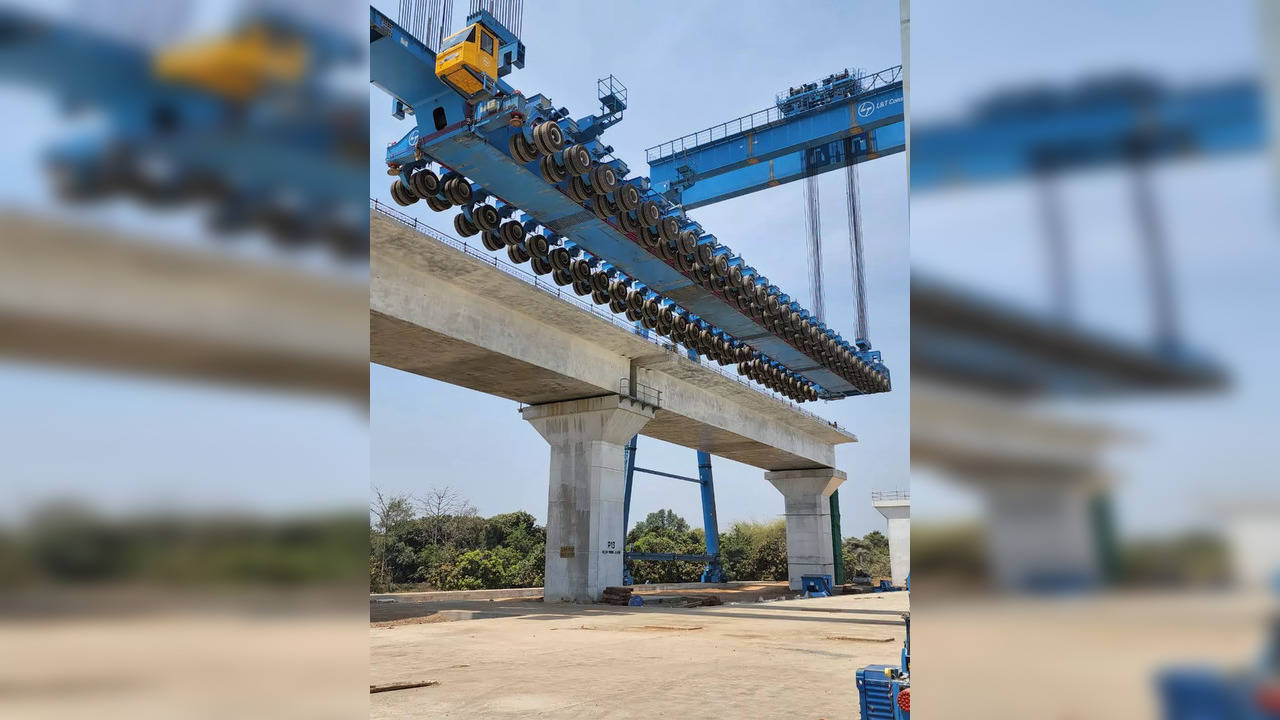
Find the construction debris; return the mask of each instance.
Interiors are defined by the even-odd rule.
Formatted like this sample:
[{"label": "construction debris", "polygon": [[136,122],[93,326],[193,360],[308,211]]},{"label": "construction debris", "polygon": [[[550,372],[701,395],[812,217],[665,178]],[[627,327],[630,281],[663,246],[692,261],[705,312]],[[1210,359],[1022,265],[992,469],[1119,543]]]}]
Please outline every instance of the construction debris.
[{"label": "construction debris", "polygon": [[611,586],[604,589],[602,597],[602,602],[606,604],[624,606],[628,605],[632,596],[633,588],[626,586]]},{"label": "construction debris", "polygon": [[370,685],[369,690],[370,694],[400,690],[434,686],[440,683],[433,680],[431,681],[405,682],[382,685]]}]

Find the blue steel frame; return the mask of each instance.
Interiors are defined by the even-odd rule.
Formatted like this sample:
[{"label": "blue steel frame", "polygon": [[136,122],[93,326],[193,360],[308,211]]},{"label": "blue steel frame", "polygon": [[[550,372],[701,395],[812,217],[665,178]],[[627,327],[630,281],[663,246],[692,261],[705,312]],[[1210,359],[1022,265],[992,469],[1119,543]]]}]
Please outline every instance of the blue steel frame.
[{"label": "blue steel frame", "polygon": [[[700,581],[708,584],[724,582],[725,578],[720,558],[720,547],[711,457],[706,451],[697,450],[698,477],[694,478],[643,468],[636,467],[637,436],[632,437],[624,449],[624,516],[623,521],[624,559],[671,561],[701,561],[707,563]],[[704,556],[658,553],[625,553],[625,540],[629,527],[629,517],[634,475],[638,472],[696,483],[700,486],[706,552]],[[624,584],[629,585],[633,582],[624,561]],[[646,334],[641,327],[637,326],[637,333]],[[696,361],[697,355],[690,352],[690,358]]]},{"label": "blue steel frame", "polygon": [[648,149],[646,153],[653,189],[689,210],[905,150],[904,95],[899,66],[857,79],[859,91],[855,94],[832,94],[814,99],[795,112],[786,108],[799,107],[797,101],[822,89],[779,100],[778,105]]}]

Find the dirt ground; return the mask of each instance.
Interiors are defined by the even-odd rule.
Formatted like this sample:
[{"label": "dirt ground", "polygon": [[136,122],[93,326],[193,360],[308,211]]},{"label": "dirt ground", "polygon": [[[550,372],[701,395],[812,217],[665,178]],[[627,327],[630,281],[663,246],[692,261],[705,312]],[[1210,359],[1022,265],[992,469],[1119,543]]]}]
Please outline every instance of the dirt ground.
[{"label": "dirt ground", "polygon": [[1042,599],[980,597],[961,600],[931,597],[918,590],[913,615],[913,671],[912,706],[926,717],[995,720],[1036,717],[1050,720],[1160,718],[1156,674],[1174,665],[1191,664],[1223,669],[1248,667],[1259,658],[1271,601],[1264,595],[1214,591],[1114,594]]},{"label": "dirt ground", "polygon": [[[767,583],[758,587],[716,592],[726,605],[696,608],[549,605],[521,600],[444,604],[433,613],[392,607],[401,603],[371,605],[371,626],[370,685],[434,681],[436,685],[370,695],[370,718],[675,718],[707,713],[724,718],[857,718],[856,669],[871,663],[897,663],[905,631],[900,615],[910,606],[908,592],[757,602],[758,597],[790,593]],[[444,613],[456,622],[422,621]],[[684,589],[661,594],[698,594]],[[477,612],[477,619],[460,619]]]}]

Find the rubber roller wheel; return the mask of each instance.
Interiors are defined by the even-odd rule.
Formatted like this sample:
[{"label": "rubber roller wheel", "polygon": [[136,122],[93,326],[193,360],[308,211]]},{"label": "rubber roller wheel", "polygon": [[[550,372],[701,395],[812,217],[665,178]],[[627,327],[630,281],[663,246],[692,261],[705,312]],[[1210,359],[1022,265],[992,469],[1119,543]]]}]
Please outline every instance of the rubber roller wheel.
[{"label": "rubber roller wheel", "polygon": [[722,254],[713,257],[710,264],[717,277],[723,278],[727,281],[730,275],[730,269],[729,260],[727,255]]},{"label": "rubber roller wheel", "polygon": [[473,197],[471,186],[464,178],[455,176],[443,184],[443,191],[446,199],[455,205],[465,205],[471,202]]},{"label": "rubber roller wheel", "polygon": [[470,237],[481,231],[461,213],[454,217],[454,227],[457,232],[464,237]]},{"label": "rubber roller wheel", "polygon": [[676,265],[678,269],[687,274],[691,274],[695,271],[697,264],[690,255],[683,253],[676,253]]},{"label": "rubber roller wheel", "polygon": [[656,202],[650,201],[644,201],[640,206],[637,215],[643,225],[650,226],[654,226],[658,224],[660,220],[660,209]]},{"label": "rubber roller wheel", "polygon": [[652,315],[656,320],[659,310],[659,305],[657,297],[650,297],[645,300],[642,310],[646,315]]},{"label": "rubber roller wheel", "polygon": [[544,155],[549,155],[560,151],[564,144],[564,136],[563,132],[557,123],[548,121],[539,125],[533,130],[534,143]]},{"label": "rubber roller wheel", "polygon": [[637,234],[642,243],[651,250],[655,250],[662,241],[658,233],[650,227],[642,225]]},{"label": "rubber roller wheel", "polygon": [[630,211],[635,210],[639,207],[640,201],[640,193],[634,185],[624,184],[618,187],[614,194],[617,203],[623,210]]},{"label": "rubber roller wheel", "polygon": [[674,323],[675,313],[671,305],[665,305],[659,309],[658,316],[660,324],[671,326]]},{"label": "rubber roller wheel", "polygon": [[598,218],[606,221],[615,214],[607,198],[602,194],[597,194],[592,197],[592,207],[593,211]]},{"label": "rubber roller wheel", "polygon": [[553,270],[548,260],[534,256],[531,260],[531,270],[537,275],[541,276],[551,273]]},{"label": "rubber roller wheel", "polygon": [[562,247],[556,247],[547,254],[554,269],[561,272],[568,273],[572,260],[567,250]]},{"label": "rubber roller wheel", "polygon": [[609,308],[614,314],[625,312],[627,308],[625,300],[621,301],[614,297],[611,297],[609,301]]},{"label": "rubber roller wheel", "polygon": [[638,234],[642,226],[639,221],[632,216],[629,212],[623,212],[617,215],[617,223],[620,229],[629,234]]},{"label": "rubber roller wheel", "polygon": [[598,165],[592,169],[589,175],[592,187],[597,194],[605,194],[613,192],[618,187],[618,179],[616,173],[613,168],[607,165]]},{"label": "rubber roller wheel", "polygon": [[402,206],[408,206],[413,204],[417,198],[413,195],[412,191],[405,186],[398,177],[391,183],[390,192],[393,201]]},{"label": "rubber roller wheel", "polygon": [[575,280],[572,284],[572,289],[578,296],[582,296],[590,294],[592,289],[589,281]]},{"label": "rubber roller wheel", "polygon": [[619,280],[615,280],[610,285],[609,290],[611,297],[619,302],[625,302],[629,292],[629,283]]},{"label": "rubber roller wheel", "polygon": [[423,198],[433,195],[438,191],[440,182],[438,176],[430,170],[424,168],[413,173],[410,177],[409,186],[418,197]]},{"label": "rubber roller wheel", "polygon": [[548,241],[545,236],[536,233],[528,236],[524,242],[526,248],[532,257],[546,259],[550,251],[550,246]]},{"label": "rubber roller wheel", "polygon": [[436,195],[432,195],[425,199],[426,204],[434,211],[441,212],[451,208],[452,204]]},{"label": "rubber roller wheel", "polygon": [[571,264],[570,271],[576,281],[586,282],[590,280],[592,272],[590,264],[586,260],[578,259]]},{"label": "rubber roller wheel", "polygon": [[528,164],[538,158],[538,150],[525,139],[523,132],[518,132],[513,135],[509,141],[509,151],[512,157],[518,162],[522,164]]},{"label": "rubber roller wheel", "polygon": [[530,261],[531,257],[527,250],[521,245],[512,245],[507,247],[507,253],[509,257],[514,263],[519,264]]},{"label": "rubber roller wheel", "polygon": [[670,242],[660,242],[658,248],[660,256],[669,261],[674,260],[678,254],[675,244]]},{"label": "rubber roller wheel", "polygon": [[481,230],[492,230],[497,228],[501,222],[501,219],[496,208],[490,205],[484,204],[473,207],[471,212],[473,224]]},{"label": "rubber roller wheel", "polygon": [[661,335],[669,337],[672,332],[672,326],[669,324],[664,324],[660,318],[654,330]]},{"label": "rubber roller wheel", "polygon": [[664,241],[671,242],[677,239],[679,232],[679,223],[675,217],[666,217],[660,219],[657,225],[660,236]]},{"label": "rubber roller wheel", "polygon": [[503,249],[507,246],[501,237],[492,231],[485,231],[482,235],[482,243],[487,250],[496,251]]},{"label": "rubber roller wheel", "polygon": [[634,310],[638,313],[642,311],[644,306],[644,297],[641,291],[633,289],[628,293],[627,300],[627,304],[629,308]]},{"label": "rubber roller wheel", "polygon": [[521,242],[524,238],[524,231],[522,225],[517,221],[513,220],[509,220],[501,224],[498,231],[500,235],[506,244],[511,245]]},{"label": "rubber roller wheel", "polygon": [[597,271],[591,275],[591,281],[594,291],[600,292],[608,295],[610,290],[610,278],[604,271]]},{"label": "rubber roller wheel", "polygon": [[540,171],[542,176],[548,183],[555,184],[565,180],[568,176],[568,172],[559,166],[552,155],[544,155],[539,162]]},{"label": "rubber roller wheel", "polygon": [[607,292],[601,292],[597,289],[593,289],[591,295],[593,303],[597,305],[603,305],[611,301]]},{"label": "rubber roller wheel", "polygon": [[687,230],[680,233],[677,238],[678,247],[682,253],[691,254],[697,251],[698,237],[696,233],[690,230]]},{"label": "rubber roller wheel", "polygon": [[639,312],[635,310],[628,306],[625,311],[625,315],[629,321],[633,322],[637,322],[641,320],[642,316]]},{"label": "rubber roller wheel", "polygon": [[713,269],[713,273],[710,278],[710,287],[716,291],[722,293],[724,293],[730,290],[727,279],[715,274]]},{"label": "rubber roller wheel", "polygon": [[565,166],[572,175],[579,176],[585,174],[591,167],[591,155],[583,144],[575,144],[565,149],[562,156]]},{"label": "rubber roller wheel", "polygon": [[716,259],[710,243],[705,243],[698,246],[696,250],[697,258],[700,263],[709,267],[712,266]]},{"label": "rubber roller wheel", "polygon": [[646,315],[642,315],[640,321],[643,327],[651,330],[656,328],[657,323],[656,318]]},{"label": "rubber roller wheel", "polygon": [[589,184],[581,176],[575,175],[569,178],[567,189],[575,201],[582,203],[588,202],[593,195],[593,191]]}]

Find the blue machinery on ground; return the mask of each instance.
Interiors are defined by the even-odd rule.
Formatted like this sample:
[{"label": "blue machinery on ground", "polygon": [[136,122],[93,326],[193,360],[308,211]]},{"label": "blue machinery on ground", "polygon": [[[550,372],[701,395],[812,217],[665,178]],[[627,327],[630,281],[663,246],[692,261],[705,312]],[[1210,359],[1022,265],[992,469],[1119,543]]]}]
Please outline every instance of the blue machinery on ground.
[{"label": "blue machinery on ground", "polygon": [[359,58],[358,48],[347,38],[305,22],[269,11],[251,13],[226,37],[155,51],[93,30],[12,9],[0,10],[0,74],[8,80],[49,92],[67,112],[90,110],[101,113],[104,127],[60,143],[45,154],[60,195],[67,200],[89,200],[117,193],[160,204],[212,200],[211,225],[222,231],[258,226],[287,243],[323,238],[344,256],[367,256],[367,215],[360,195],[367,182],[363,148],[367,141],[361,101],[333,92],[325,74]]},{"label": "blue machinery on ground", "polygon": [[[687,215],[688,210],[905,150],[901,66],[864,76],[844,71],[780,94],[774,107],[647,150],[651,177],[634,176],[601,135],[624,117],[628,91],[613,75],[598,81],[599,113],[575,119],[540,93],[527,97],[502,79],[525,63],[525,44],[479,2],[474,1],[464,29],[440,43],[439,54],[378,10],[370,8],[371,82],[391,96],[394,117],[414,116],[414,128],[386,149],[392,199],[405,207],[422,199],[435,212],[461,207],[453,226],[463,236],[481,234],[484,245],[575,291],[684,346],[693,358],[706,356],[797,402],[889,391],[890,373],[866,337],[864,304],[859,299],[859,336],[850,343],[822,321],[821,287],[813,287],[816,307],[809,311]],[[709,455],[698,453],[707,551],[703,556],[628,554],[628,558],[705,561],[704,581],[722,580]],[[635,440],[627,451],[626,514],[636,471],[689,480],[693,478],[634,468]],[[843,582],[837,495],[832,496],[836,582]]]},{"label": "blue machinery on ground", "polygon": [[859,695],[860,717],[864,720],[910,720],[910,612],[901,615],[906,628],[906,636],[900,658],[900,666],[870,665],[856,671],[856,684]]},{"label": "blue machinery on ground", "polygon": [[[1256,667],[1227,674],[1205,667],[1183,667],[1169,669],[1160,674],[1159,681],[1163,719],[1168,720],[1280,720],[1280,608],[1272,611],[1267,642]],[[1276,572],[1275,594],[1280,598],[1280,572]]]}]

